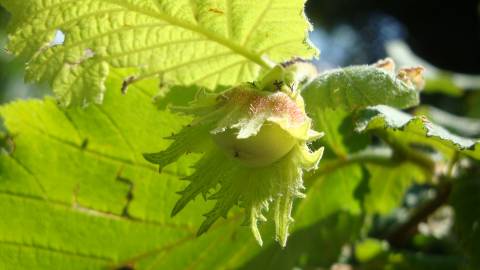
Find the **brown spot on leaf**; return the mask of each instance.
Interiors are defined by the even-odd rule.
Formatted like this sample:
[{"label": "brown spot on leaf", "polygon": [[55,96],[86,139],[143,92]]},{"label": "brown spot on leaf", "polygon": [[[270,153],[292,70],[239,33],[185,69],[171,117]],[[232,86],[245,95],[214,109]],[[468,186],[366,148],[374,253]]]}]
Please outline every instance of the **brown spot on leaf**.
[{"label": "brown spot on leaf", "polygon": [[89,142],[88,138],[85,138],[82,142],[80,147],[84,150],[85,149],[88,147]]},{"label": "brown spot on leaf", "polygon": [[135,81],[136,77],[134,76],[130,76],[125,79],[124,80],[122,84],[121,90],[122,94],[126,95],[129,85],[131,84]]},{"label": "brown spot on leaf", "polygon": [[222,14],[223,16],[224,12],[223,11],[217,8],[210,8],[208,11],[218,14]]},{"label": "brown spot on leaf", "polygon": [[13,154],[16,148],[16,143],[15,145],[14,137],[10,135],[6,135],[4,138],[0,138],[1,140],[0,149],[4,148],[3,149],[10,155]]},{"label": "brown spot on leaf", "polygon": [[282,63],[281,62],[282,67],[286,68],[286,67],[299,63],[308,63],[308,61],[304,59],[297,57],[295,57],[290,60],[286,61]]},{"label": "brown spot on leaf", "polygon": [[133,270],[136,268],[132,265],[134,264],[129,264],[125,265],[115,268],[115,270]]},{"label": "brown spot on leaf", "polygon": [[122,213],[122,215],[129,218],[131,217],[128,210],[129,210],[130,204],[133,199],[134,195],[133,194],[133,190],[134,186],[132,181],[128,178],[122,176],[124,169],[122,165],[117,172],[116,179],[118,181],[127,185],[128,187],[128,191],[126,195],[126,200]]}]

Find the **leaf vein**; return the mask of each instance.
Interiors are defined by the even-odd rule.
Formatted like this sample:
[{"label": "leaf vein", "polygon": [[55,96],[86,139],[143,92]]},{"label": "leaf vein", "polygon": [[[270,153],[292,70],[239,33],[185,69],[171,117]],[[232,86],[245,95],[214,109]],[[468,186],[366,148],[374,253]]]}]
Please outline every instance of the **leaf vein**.
[{"label": "leaf vein", "polygon": [[46,200],[41,197],[33,195],[20,193],[4,190],[0,190],[0,196],[7,196],[24,199],[25,200],[35,201],[60,207],[70,211],[94,217],[126,222],[137,223],[159,227],[166,227],[177,230],[189,232],[195,235],[195,229],[189,224],[173,223],[161,222],[152,220],[148,220],[125,216],[113,213],[102,211],[92,208],[76,205],[71,204],[58,200],[54,200],[50,199]]},{"label": "leaf vein", "polygon": [[138,162],[138,158],[137,157],[136,152],[132,144],[127,138],[124,132],[116,122],[110,115],[106,113],[102,107],[103,106],[95,106],[96,109],[102,114],[103,114],[108,121],[111,125],[117,132],[117,133],[125,144],[126,144],[130,152],[131,158],[134,162]]},{"label": "leaf vein", "polygon": [[10,155],[9,157],[20,167],[28,174],[33,177],[36,183],[42,192],[45,197],[44,198],[44,199],[48,199],[47,191],[41,182],[36,175],[34,175],[32,171],[26,166],[16,158],[14,156]]},{"label": "leaf vein", "polygon": [[252,28],[250,29],[243,42],[243,46],[247,45],[251,37],[251,36],[260,25],[265,16],[268,12],[273,3],[273,0],[269,0],[265,7],[265,8],[257,19]]},{"label": "leaf vein", "polygon": [[[245,60],[241,60],[220,68],[201,77],[193,81],[192,84],[194,84],[203,80],[207,78],[215,75],[219,75],[230,68],[240,64],[246,62]],[[217,83],[219,79],[220,78],[217,78]]]},{"label": "leaf vein", "polygon": [[173,71],[179,68],[185,67],[194,64],[208,60],[218,57],[233,55],[235,54],[231,52],[225,52],[223,53],[210,55],[206,57],[196,59],[192,61],[186,62],[170,67],[163,69],[158,70],[143,74],[140,76],[136,77],[134,81],[138,81],[161,74],[165,74],[165,73]]},{"label": "leaf vein", "polygon": [[[245,48],[245,46],[241,46],[231,41],[227,38],[214,34],[196,25],[193,25],[179,20],[173,17],[166,14],[154,12],[154,11],[144,9],[134,5],[116,0],[104,0],[110,3],[132,10],[150,17],[162,20],[167,22],[171,24],[200,34],[206,37],[211,40],[224,46],[231,50],[232,52],[237,53],[261,66],[266,68],[270,68],[270,64],[266,63],[261,57],[261,56],[254,53]],[[270,5],[273,0],[270,0]]]},{"label": "leaf vein", "polygon": [[80,257],[88,259],[95,260],[110,262],[113,262],[113,258],[85,253],[81,253],[77,251],[70,251],[61,249],[57,249],[47,246],[45,246],[37,244],[30,244],[4,240],[0,240],[0,245],[4,245],[15,246],[25,248],[37,249],[50,252],[59,253],[66,256]]}]

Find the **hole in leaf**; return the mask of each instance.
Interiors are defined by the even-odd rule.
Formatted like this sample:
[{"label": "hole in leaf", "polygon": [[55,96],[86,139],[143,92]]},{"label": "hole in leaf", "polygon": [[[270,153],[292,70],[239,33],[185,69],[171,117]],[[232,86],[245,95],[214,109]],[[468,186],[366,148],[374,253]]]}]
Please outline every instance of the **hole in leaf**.
[{"label": "hole in leaf", "polygon": [[65,40],[65,35],[61,30],[57,29],[55,33],[55,35],[50,44],[51,47],[59,45],[63,45]]}]

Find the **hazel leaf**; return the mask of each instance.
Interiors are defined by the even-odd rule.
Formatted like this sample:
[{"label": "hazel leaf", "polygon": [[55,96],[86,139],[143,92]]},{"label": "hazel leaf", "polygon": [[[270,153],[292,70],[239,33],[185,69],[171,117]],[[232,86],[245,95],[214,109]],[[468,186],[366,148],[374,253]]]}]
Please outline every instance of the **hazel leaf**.
[{"label": "hazel leaf", "polygon": [[421,144],[430,146],[436,149],[447,157],[452,157],[456,152],[461,153],[476,159],[480,159],[480,148],[478,140],[459,136],[452,133],[442,127],[432,123],[425,116],[413,116],[393,108],[386,106],[380,105],[378,106],[370,107],[360,112],[356,126],[356,130],[360,132],[369,131],[378,133],[384,136],[388,136],[397,142],[408,146]]},{"label": "hazel leaf", "polygon": [[26,78],[30,81],[45,81],[52,85],[59,101],[64,105],[82,105],[101,102],[105,89],[104,82],[112,68],[133,68],[131,75],[125,77],[123,91],[130,84],[146,78],[159,78],[163,84],[195,84],[212,89],[220,85],[230,85],[256,79],[261,72],[271,67],[270,61],[281,62],[290,59],[293,55],[306,58],[314,57],[318,52],[308,41],[307,33],[311,27],[303,12],[305,0],[273,0],[265,1],[243,0],[214,1],[204,0],[80,0],[76,1],[54,0],[50,1],[36,0],[25,1],[9,0],[0,0],[1,4],[12,14],[8,50],[27,59]]},{"label": "hazel leaf", "polygon": [[380,105],[387,105],[402,109],[418,105],[419,101],[419,91],[423,86],[422,67],[400,69],[396,74],[393,60],[387,59],[372,65],[354,66],[327,71],[320,74],[303,89],[302,94],[306,102],[307,110],[321,109],[325,108],[336,109],[351,111],[371,106]]},{"label": "hazel leaf", "polygon": [[169,141],[162,138],[177,132],[192,119],[174,114],[167,110],[158,110],[153,104],[137,107],[138,103],[149,103],[155,91],[145,82],[134,86],[129,97],[122,96],[120,91],[114,91],[122,84],[118,77],[107,80],[107,99],[103,105],[92,105],[87,108],[61,109],[53,99],[18,101],[0,106],[0,112],[9,134],[0,134],[0,208],[0,269],[66,269],[111,269],[187,269],[193,267],[200,269],[237,268],[252,254],[259,252],[258,244],[249,236],[249,230],[242,227],[238,212],[233,212],[225,221],[221,221],[201,237],[196,237],[196,230],[202,222],[202,217],[197,213],[207,212],[211,204],[198,200],[172,219],[169,212],[180,197],[174,192],[185,188],[187,183],[179,180],[192,173],[190,167],[196,159],[193,155],[187,156],[163,169],[159,175],[156,167],[143,160],[141,153],[155,146],[161,149],[169,146]]}]

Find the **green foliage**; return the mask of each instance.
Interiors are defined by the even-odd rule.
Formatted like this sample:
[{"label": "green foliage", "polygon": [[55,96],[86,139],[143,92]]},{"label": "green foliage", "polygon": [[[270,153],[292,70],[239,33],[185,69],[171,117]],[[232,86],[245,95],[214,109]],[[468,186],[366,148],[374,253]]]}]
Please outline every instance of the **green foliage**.
[{"label": "green foliage", "polygon": [[364,108],[370,106],[381,104],[387,105],[403,109],[417,105],[419,102],[419,92],[416,85],[408,78],[404,78],[400,77],[400,73],[394,75],[393,71],[378,65],[368,66],[354,66],[325,72],[321,74],[308,85],[303,92],[303,96],[312,107],[322,108],[342,109],[348,111]]},{"label": "green foliage", "polygon": [[326,134],[320,139],[320,144],[327,146],[325,150],[327,154],[339,157],[346,157],[349,153],[358,151],[366,147],[370,142],[367,135],[359,134],[354,131],[354,125],[355,123],[351,112],[348,112],[341,109],[334,109],[317,107],[313,99],[306,99],[306,108],[313,120],[314,129],[324,132]]},{"label": "green foliage", "polygon": [[359,118],[356,129],[359,131],[373,131],[378,132],[398,144],[404,145],[408,147],[412,144],[418,144],[427,145],[432,147],[449,157],[453,157],[454,154],[458,152],[468,155],[476,159],[480,159],[480,148],[476,146],[480,143],[477,140],[458,136],[449,132],[444,128],[430,122],[427,118],[420,116],[412,116],[387,106],[380,105],[368,108],[361,112]]},{"label": "green foliage", "polygon": [[[254,241],[246,240],[245,230],[238,228],[241,219],[234,215],[211,230],[207,237],[196,238],[196,227],[202,218],[196,213],[206,210],[209,205],[198,201],[173,219],[168,215],[178,196],[173,192],[185,186],[179,179],[191,172],[190,165],[194,157],[184,159],[164,169],[159,177],[157,169],[143,160],[141,153],[151,149],[151,145],[166,146],[170,143],[162,138],[176,131],[190,119],[164,111],[158,111],[152,106],[135,106],[139,103],[148,103],[155,88],[134,87],[128,97],[124,97],[117,91],[120,81],[115,78],[106,84],[111,88],[103,105],[79,109],[61,110],[50,97],[45,101],[19,101],[2,107],[1,114],[10,133],[15,134],[14,141],[17,149],[10,154],[3,153],[0,157],[0,204],[4,210],[0,215],[0,246],[1,252],[0,269],[53,269],[68,264],[74,264],[77,269],[99,269],[104,267],[131,263],[137,265],[139,269],[180,269],[199,264],[204,269],[210,269],[229,264],[238,266],[248,253],[258,250]],[[251,245],[243,250],[245,255],[234,258],[241,248]],[[210,254],[219,258],[212,261]],[[237,236],[247,241],[237,241]],[[181,261],[174,258],[185,258]]]},{"label": "green foliage", "polygon": [[471,93],[471,95],[470,95],[466,105],[468,106],[467,110],[467,114],[469,117],[473,117],[477,119],[480,118],[480,91],[476,91],[478,92]]},{"label": "green foliage", "polygon": [[364,263],[364,269],[369,270],[385,269],[392,270],[459,270],[464,269],[461,261],[458,257],[435,255],[414,254],[406,252],[388,252],[372,261]]},{"label": "green foliage", "polygon": [[462,134],[463,136],[476,137],[480,135],[480,120],[475,118],[465,117],[461,117],[439,109],[435,107],[431,106],[421,106],[415,110],[415,115],[421,115],[425,116],[434,123],[443,127],[454,133],[458,134]]},{"label": "green foliage", "polygon": [[[304,0],[247,1],[243,0],[222,1],[154,0],[115,0],[101,1],[91,0],[69,1],[56,0],[52,1],[34,0],[30,1],[0,0],[13,16],[10,26],[10,41],[7,48],[15,54],[29,59],[26,78],[30,81],[46,81],[51,84],[58,99],[63,105],[76,104],[101,103],[105,90],[104,82],[112,68],[134,68],[131,74],[125,77],[127,83],[157,76],[163,84],[198,84],[212,89],[219,85],[230,85],[256,79],[260,72],[270,67],[270,61],[285,61],[294,56],[310,58],[318,53],[309,43],[306,34],[310,26],[303,13]],[[59,30],[66,36],[63,44],[59,45],[52,41]]]},{"label": "green foliage", "polygon": [[478,207],[480,200],[479,194],[480,190],[480,178],[478,172],[476,172],[465,176],[456,183],[451,196],[451,202],[456,211],[455,218],[456,226],[455,231],[460,240],[460,244],[469,255],[469,261],[471,264],[473,269],[480,267],[480,230],[479,226],[480,218],[480,211]]},{"label": "green foliage", "polygon": [[[479,198],[480,148],[478,138],[478,121],[427,107],[416,108],[413,115],[402,110],[419,105],[420,90],[424,86],[423,67],[396,69],[393,60],[386,59],[372,65],[346,67],[317,74],[313,66],[298,57],[309,59],[318,53],[308,42],[309,23],[304,14],[304,0],[228,1],[197,0],[32,0],[28,1],[0,0],[11,14],[8,50],[27,61],[26,74],[28,81],[46,81],[57,97],[16,101],[0,106],[0,115],[3,120],[0,143],[0,269],[328,269],[338,262],[354,269],[476,269],[480,267]],[[459,96],[465,92],[452,75],[433,78],[427,69],[427,89]],[[478,117],[478,94],[470,94],[465,111],[469,117]],[[446,204],[455,214],[442,216],[436,211]],[[475,89],[474,75],[468,88]]]},{"label": "green foliage", "polygon": [[[178,197],[173,191],[183,188],[187,184],[178,180],[191,172],[190,165],[198,158],[192,155],[164,168],[159,177],[156,169],[144,161],[140,155],[154,142],[161,148],[169,144],[168,140],[160,139],[178,130],[190,121],[190,117],[180,117],[168,111],[159,111],[152,106],[141,107],[137,110],[122,110],[137,103],[147,102],[151,97],[148,84],[134,86],[128,97],[121,96],[119,91],[109,91],[103,106],[91,106],[86,109],[61,110],[51,99],[44,101],[21,101],[4,106],[1,111],[9,131],[15,135],[16,150],[11,154],[4,153],[0,160],[1,171],[0,188],[2,207],[11,210],[2,212],[3,235],[0,241],[2,252],[1,267],[7,269],[26,268],[49,269],[72,263],[79,269],[95,269],[132,264],[139,269],[182,269],[195,265],[201,269],[237,267],[249,258],[266,264],[270,260],[262,256],[253,259],[252,255],[261,251],[245,229],[238,227],[242,220],[236,211],[203,236],[196,238],[196,229],[201,222],[198,212],[205,212],[212,205],[197,200],[172,219],[169,214]],[[300,205],[294,216],[299,225],[292,230],[293,246],[299,245],[320,227],[323,232],[318,236],[320,240],[310,251],[332,240],[331,227],[338,226],[338,247],[329,251],[329,259],[322,259],[323,265],[333,262],[341,245],[354,237],[359,229],[359,202],[351,197],[363,175],[358,166],[348,170],[338,171],[330,177],[309,180],[307,184],[316,183],[306,194],[309,199]],[[116,76],[107,85],[114,90],[119,85]],[[281,252],[268,237],[266,247]],[[162,127],[146,132],[144,127]],[[292,263],[299,259],[298,255],[293,255]],[[336,214],[339,209],[349,214]],[[346,200],[352,200],[347,208]],[[338,181],[344,182],[340,187]]]},{"label": "green foliage", "polygon": [[414,183],[420,184],[425,182],[426,178],[425,174],[417,165],[407,162],[398,161],[390,164],[368,164],[366,166],[370,175],[368,180],[369,192],[364,199],[364,206],[367,213],[389,214],[394,209],[400,205],[408,188]]}]

